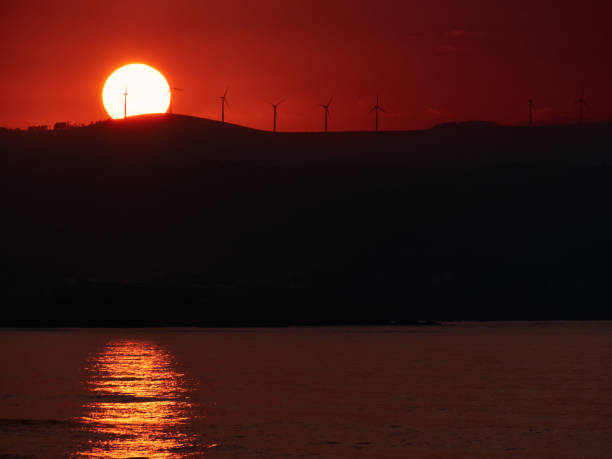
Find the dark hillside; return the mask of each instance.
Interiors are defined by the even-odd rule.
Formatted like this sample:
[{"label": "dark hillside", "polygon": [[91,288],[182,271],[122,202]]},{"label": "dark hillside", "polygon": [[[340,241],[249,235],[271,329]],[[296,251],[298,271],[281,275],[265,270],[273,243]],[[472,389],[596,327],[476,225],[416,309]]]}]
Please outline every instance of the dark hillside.
[{"label": "dark hillside", "polygon": [[444,319],[540,318],[610,318],[608,280],[612,227],[609,208],[612,195],[612,126],[608,124],[527,128],[474,124],[441,126],[425,132],[269,133],[213,121],[175,115],[142,117],[53,132],[0,132],[2,237],[1,260],[5,324],[178,324],[182,325],[235,324],[358,323]]}]

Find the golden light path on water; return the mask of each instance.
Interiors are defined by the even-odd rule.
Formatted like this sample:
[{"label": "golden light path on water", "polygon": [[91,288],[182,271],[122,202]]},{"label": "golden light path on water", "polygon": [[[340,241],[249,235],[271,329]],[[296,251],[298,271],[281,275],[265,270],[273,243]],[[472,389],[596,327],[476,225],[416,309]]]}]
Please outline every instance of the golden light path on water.
[{"label": "golden light path on water", "polygon": [[183,374],[177,371],[173,356],[155,344],[137,340],[121,340],[108,343],[102,352],[93,356],[88,363],[87,369],[89,376],[86,383],[92,400],[84,405],[85,413],[80,422],[90,434],[88,449],[77,454],[82,456],[118,458],[132,457],[165,458],[184,457],[198,451],[197,439],[190,429],[194,411],[190,396],[194,389],[193,384],[188,382]]}]

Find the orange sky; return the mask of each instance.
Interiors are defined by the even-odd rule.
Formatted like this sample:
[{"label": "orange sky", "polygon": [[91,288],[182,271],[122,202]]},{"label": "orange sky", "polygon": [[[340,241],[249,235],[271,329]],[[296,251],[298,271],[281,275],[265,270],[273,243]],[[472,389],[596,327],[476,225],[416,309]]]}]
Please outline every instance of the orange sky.
[{"label": "orange sky", "polygon": [[536,120],[565,121],[577,115],[575,102],[584,84],[588,120],[612,120],[612,32],[608,24],[612,9],[607,1],[528,0],[437,0],[417,1],[395,0],[311,0],[105,1],[26,1],[3,3],[0,19],[0,126],[17,127],[61,121],[86,122],[107,118],[100,98],[105,79],[114,69],[126,63],[142,62],[156,67],[176,86],[186,89],[174,99],[174,112],[213,118],[219,118],[219,97],[229,85],[227,121],[270,130],[273,110],[267,103],[287,99],[279,109],[279,130],[320,130],[324,114],[318,105],[335,96],[331,109],[330,130],[372,129],[375,120],[367,113],[378,93],[387,112],[380,117],[382,129],[415,129],[450,120],[484,119],[507,123],[526,121],[527,99],[536,98]]}]

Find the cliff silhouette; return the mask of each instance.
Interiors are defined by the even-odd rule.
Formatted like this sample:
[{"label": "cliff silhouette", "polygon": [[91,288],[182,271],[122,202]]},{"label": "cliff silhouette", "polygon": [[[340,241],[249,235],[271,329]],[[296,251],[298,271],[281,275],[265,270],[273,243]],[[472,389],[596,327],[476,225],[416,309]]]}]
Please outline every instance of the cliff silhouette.
[{"label": "cliff silhouette", "polygon": [[611,256],[612,124],[514,127],[479,122],[442,125],[423,131],[300,133],[271,133],[214,121],[178,115],[154,115],[51,131],[0,131],[0,168],[2,225],[0,259],[2,302],[6,307],[1,325],[271,325],[410,322],[436,320],[538,319],[610,319],[607,267]]}]

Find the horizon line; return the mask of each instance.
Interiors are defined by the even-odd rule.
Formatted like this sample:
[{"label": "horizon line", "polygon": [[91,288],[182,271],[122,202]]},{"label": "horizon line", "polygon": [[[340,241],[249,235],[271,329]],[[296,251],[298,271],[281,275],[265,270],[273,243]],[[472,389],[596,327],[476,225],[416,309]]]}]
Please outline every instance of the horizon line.
[{"label": "horizon line", "polygon": [[[183,117],[223,124],[266,133],[274,133],[272,129],[262,129],[250,126],[199,116],[185,114],[164,112],[158,113],[140,114],[118,119],[108,118],[87,122],[57,121],[51,124],[35,124],[25,127],[12,127],[0,126],[0,130],[16,132],[51,132],[89,127],[106,123],[122,123],[130,120],[141,119],[148,117]],[[379,132],[413,132],[426,131],[441,127],[462,126],[473,123],[498,127],[535,128],[540,127],[592,125],[611,124],[612,120],[600,120],[582,121],[576,120],[539,122],[530,126],[528,121],[520,123],[507,123],[481,119],[468,119],[463,121],[443,121],[433,124],[429,128],[399,129],[379,129]],[[329,130],[326,134],[342,133],[378,133],[373,129],[363,129],[359,130]],[[291,130],[281,131],[277,130],[276,134],[285,134],[316,133],[325,134],[323,130]],[[65,125],[60,128],[55,127],[59,124]]]}]

